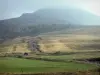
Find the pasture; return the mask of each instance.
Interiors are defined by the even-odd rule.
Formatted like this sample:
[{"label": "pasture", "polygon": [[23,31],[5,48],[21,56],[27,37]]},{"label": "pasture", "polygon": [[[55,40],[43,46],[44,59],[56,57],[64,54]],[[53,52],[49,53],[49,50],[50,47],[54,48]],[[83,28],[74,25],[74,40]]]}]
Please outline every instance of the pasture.
[{"label": "pasture", "polygon": [[34,73],[40,73],[43,72],[41,73],[46,72],[71,72],[80,71],[84,71],[96,69],[98,68],[98,66],[91,64],[84,64],[72,62],[58,62],[46,61],[34,60],[19,58],[15,58],[7,57],[4,57],[0,58],[0,71],[1,73],[5,72],[20,73],[25,73],[23,72],[28,73],[28,72],[31,73],[29,72]]}]

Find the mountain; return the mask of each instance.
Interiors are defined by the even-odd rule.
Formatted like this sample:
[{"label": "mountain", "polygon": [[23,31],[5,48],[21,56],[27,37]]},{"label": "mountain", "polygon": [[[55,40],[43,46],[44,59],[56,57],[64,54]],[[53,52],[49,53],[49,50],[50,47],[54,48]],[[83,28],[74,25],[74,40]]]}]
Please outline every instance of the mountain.
[{"label": "mountain", "polygon": [[20,23],[23,22],[22,24],[26,23],[27,24],[73,24],[88,25],[100,25],[100,17],[86,11],[78,9],[69,8],[67,9],[41,9],[33,13],[25,13],[21,15],[19,19]]},{"label": "mountain", "polygon": [[55,9],[51,8],[51,9],[50,8],[46,9],[42,9],[35,11],[37,12],[31,13],[25,13],[20,16],[21,17],[4,20],[1,20],[0,23],[1,25],[2,23],[6,25],[6,24],[17,25],[24,25],[39,24],[69,24],[67,23],[74,24],[89,25],[97,25],[99,24],[100,26],[100,17],[86,11],[78,9],[71,8],[63,9],[59,9],[53,8]]},{"label": "mountain", "polygon": [[37,12],[31,13],[25,13],[21,15],[17,21],[18,21],[18,23],[22,25],[26,23],[26,24],[30,25],[31,24],[73,24],[88,25],[100,25],[100,17],[86,11],[78,9],[71,8],[65,9],[55,9],[51,8],[53,9],[42,9],[35,11]]},{"label": "mountain", "polygon": [[0,38],[8,38],[8,37],[10,38],[18,36],[24,36],[22,35],[26,36],[29,35],[33,34],[32,35],[36,34],[36,35],[41,33],[42,31],[42,33],[56,30],[60,30],[64,28],[69,27],[69,25],[100,25],[100,17],[92,14],[86,11],[78,9],[71,8],[65,9],[57,9],[53,8],[55,9],[51,8],[53,9],[47,8],[49,9],[42,9],[35,11],[37,12],[31,13],[25,13],[23,14],[19,17],[5,20],[1,20],[0,23]]},{"label": "mountain", "polygon": [[93,14],[83,10],[75,9],[43,9],[39,10],[31,14],[26,14],[28,13],[21,15],[23,16],[19,17],[27,20],[27,18],[30,23],[34,22],[34,24],[73,24],[88,25],[100,25],[100,17],[95,15],[93,15]]}]

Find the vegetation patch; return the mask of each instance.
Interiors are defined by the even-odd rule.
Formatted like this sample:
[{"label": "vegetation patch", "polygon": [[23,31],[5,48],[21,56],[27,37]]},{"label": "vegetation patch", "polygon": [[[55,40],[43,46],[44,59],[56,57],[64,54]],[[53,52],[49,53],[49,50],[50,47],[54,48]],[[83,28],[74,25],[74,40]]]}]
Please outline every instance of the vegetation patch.
[{"label": "vegetation patch", "polygon": [[8,57],[4,58],[0,58],[0,72],[13,72],[11,73],[18,72],[16,73],[24,72],[22,73],[27,72],[25,73],[30,72],[36,73],[43,72],[62,72],[60,71],[64,72],[66,71],[70,72],[81,71],[85,71],[94,69],[99,68],[95,65],[91,64],[81,64],[73,62],[65,62],[67,63],[63,62],[57,62],[45,61],[35,60],[31,60],[19,58],[11,58]]}]

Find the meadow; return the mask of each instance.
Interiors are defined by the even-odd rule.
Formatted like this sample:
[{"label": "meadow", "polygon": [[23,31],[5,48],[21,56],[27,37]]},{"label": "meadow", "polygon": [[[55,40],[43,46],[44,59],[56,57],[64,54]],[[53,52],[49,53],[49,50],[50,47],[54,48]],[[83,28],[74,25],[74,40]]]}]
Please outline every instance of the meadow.
[{"label": "meadow", "polygon": [[68,72],[66,71],[70,72],[81,71],[85,71],[92,70],[98,68],[98,66],[91,64],[84,64],[72,62],[56,62],[48,61],[34,60],[19,58],[4,57],[2,58],[0,58],[0,70],[1,74],[3,72],[13,72],[17,73],[15,72],[20,73],[26,72],[25,73],[29,72],[33,73],[48,72],[66,72],[64,71]]}]

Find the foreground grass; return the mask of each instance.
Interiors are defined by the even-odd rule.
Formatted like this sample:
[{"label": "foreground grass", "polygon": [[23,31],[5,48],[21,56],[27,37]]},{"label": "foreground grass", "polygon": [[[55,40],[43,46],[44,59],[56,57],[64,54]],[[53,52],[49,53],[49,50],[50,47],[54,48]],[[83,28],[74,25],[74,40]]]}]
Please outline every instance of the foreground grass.
[{"label": "foreground grass", "polygon": [[92,64],[82,64],[71,62],[65,62],[67,63],[63,62],[52,62],[48,61],[50,62],[46,61],[34,60],[23,59],[15,58],[11,58],[8,57],[4,58],[0,58],[0,72],[19,72],[17,73],[28,72],[36,73],[45,72],[68,72],[72,71],[70,72],[74,71],[72,72],[79,71],[85,71],[94,69],[98,68],[98,67]]}]

